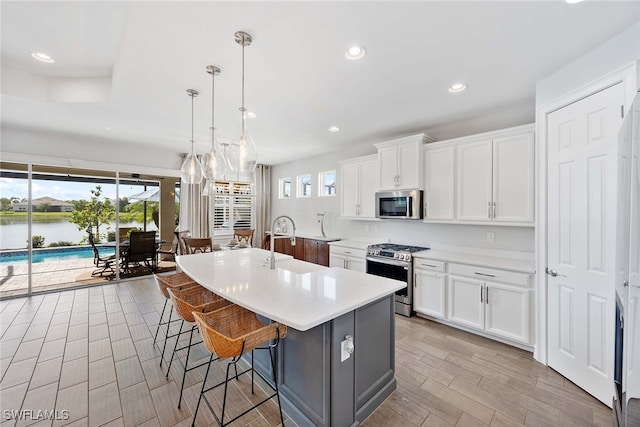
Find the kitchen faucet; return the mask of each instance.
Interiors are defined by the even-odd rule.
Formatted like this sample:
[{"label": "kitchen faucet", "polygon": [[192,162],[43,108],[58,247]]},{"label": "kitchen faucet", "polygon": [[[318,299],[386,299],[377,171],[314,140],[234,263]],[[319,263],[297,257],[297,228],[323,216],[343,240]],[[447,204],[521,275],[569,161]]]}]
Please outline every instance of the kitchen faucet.
[{"label": "kitchen faucet", "polygon": [[324,221],[326,213],[326,211],[323,211],[325,212],[315,214],[317,215],[317,222],[320,223],[322,237],[326,237],[326,235],[324,229]]},{"label": "kitchen faucet", "polygon": [[[275,246],[274,241],[275,239],[286,238],[290,238],[292,246],[295,246],[296,243],[295,232],[296,229],[295,224],[291,217],[284,215],[280,215],[274,219],[271,229],[270,234],[270,269],[275,270],[275,259],[274,250]],[[275,224],[281,219],[288,219],[291,223],[293,227],[293,232],[292,236],[285,235],[277,236],[276,238],[274,230]]]}]

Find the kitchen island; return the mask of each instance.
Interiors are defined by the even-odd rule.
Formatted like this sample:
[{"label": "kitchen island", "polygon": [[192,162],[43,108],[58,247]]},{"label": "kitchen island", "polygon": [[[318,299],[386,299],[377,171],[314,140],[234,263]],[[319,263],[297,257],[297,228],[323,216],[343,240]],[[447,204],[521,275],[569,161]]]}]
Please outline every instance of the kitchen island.
[{"label": "kitchen island", "polygon": [[[284,411],[300,426],[351,426],[363,421],[395,389],[394,306],[394,293],[407,285],[402,282],[337,268],[328,268],[294,259],[290,256],[276,253],[276,269],[269,270],[269,252],[253,248],[176,257],[181,269],[199,283],[219,295],[260,315],[265,322],[276,321],[289,326],[288,334],[278,348],[277,357],[278,381]],[[260,358],[256,355],[256,366],[267,378],[271,378],[268,357]],[[348,336],[352,338],[354,352],[350,354],[344,350],[351,344]]]}]

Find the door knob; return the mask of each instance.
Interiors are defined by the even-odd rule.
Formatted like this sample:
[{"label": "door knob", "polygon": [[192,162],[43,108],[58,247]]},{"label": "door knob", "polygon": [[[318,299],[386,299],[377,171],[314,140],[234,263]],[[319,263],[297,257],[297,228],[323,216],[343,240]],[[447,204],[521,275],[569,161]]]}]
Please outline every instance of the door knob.
[{"label": "door knob", "polygon": [[557,276],[563,277],[567,277],[566,275],[560,274],[555,270],[553,269],[546,268],[546,273],[551,276],[554,277],[559,277]]}]

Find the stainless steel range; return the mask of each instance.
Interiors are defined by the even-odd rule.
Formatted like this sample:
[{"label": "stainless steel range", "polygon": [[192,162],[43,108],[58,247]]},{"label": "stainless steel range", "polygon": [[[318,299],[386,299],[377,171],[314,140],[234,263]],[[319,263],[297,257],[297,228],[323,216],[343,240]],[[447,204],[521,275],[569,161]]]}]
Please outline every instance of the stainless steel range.
[{"label": "stainless steel range", "polygon": [[413,283],[413,253],[430,249],[431,248],[423,247],[385,243],[368,246],[366,260],[366,273],[402,281],[407,283],[407,288],[397,291],[395,297],[395,312],[408,317],[412,315]]}]

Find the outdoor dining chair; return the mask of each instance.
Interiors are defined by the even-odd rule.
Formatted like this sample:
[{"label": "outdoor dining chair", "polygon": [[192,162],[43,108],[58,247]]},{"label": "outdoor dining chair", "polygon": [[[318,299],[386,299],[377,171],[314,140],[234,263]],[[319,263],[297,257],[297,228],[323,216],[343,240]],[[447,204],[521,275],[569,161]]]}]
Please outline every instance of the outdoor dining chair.
[{"label": "outdoor dining chair", "polygon": [[111,275],[115,274],[114,266],[117,262],[115,254],[106,256],[101,256],[97,247],[96,247],[94,235],[91,231],[87,230],[88,236],[88,240],[92,248],[94,255],[94,259],[93,263],[98,268],[92,272],[91,276],[103,276],[104,273],[108,273]]},{"label": "outdoor dining chair", "polygon": [[129,242],[129,247],[125,257],[125,272],[130,273],[131,264],[135,263],[141,266],[141,263],[150,268],[153,272],[157,272],[157,256],[156,231],[148,231],[146,232],[131,232]]}]

